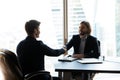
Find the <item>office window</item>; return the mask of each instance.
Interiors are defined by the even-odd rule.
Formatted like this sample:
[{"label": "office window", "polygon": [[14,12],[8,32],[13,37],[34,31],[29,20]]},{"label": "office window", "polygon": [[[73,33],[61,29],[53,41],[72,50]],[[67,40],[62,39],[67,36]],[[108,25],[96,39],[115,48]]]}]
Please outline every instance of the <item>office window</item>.
[{"label": "office window", "polygon": [[120,24],[120,0],[116,0],[115,5],[115,26],[116,34],[115,32],[116,36],[116,46],[117,56],[119,56],[120,58],[120,28],[119,30]]},{"label": "office window", "polygon": [[97,2],[96,0],[97,8],[96,7],[97,12],[96,10],[95,26],[94,26],[96,29],[94,34],[96,34],[102,42],[102,51],[103,55],[108,56],[113,56],[115,57],[117,53],[116,48],[116,36],[115,32],[116,34],[115,25],[115,0],[110,0],[112,1],[106,0],[107,1],[99,0]]}]

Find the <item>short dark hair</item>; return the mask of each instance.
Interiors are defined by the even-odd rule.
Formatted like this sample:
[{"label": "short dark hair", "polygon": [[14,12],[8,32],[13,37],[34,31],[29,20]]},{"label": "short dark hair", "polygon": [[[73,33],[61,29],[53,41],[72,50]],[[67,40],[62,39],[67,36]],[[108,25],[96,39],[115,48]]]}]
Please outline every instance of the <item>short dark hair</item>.
[{"label": "short dark hair", "polygon": [[86,26],[88,30],[87,34],[90,34],[91,32],[91,27],[90,23],[86,21],[83,21],[79,24],[84,24]]},{"label": "short dark hair", "polygon": [[29,20],[29,21],[25,23],[25,29],[28,35],[33,35],[34,29],[37,29],[39,27],[40,23],[39,21],[35,20]]}]

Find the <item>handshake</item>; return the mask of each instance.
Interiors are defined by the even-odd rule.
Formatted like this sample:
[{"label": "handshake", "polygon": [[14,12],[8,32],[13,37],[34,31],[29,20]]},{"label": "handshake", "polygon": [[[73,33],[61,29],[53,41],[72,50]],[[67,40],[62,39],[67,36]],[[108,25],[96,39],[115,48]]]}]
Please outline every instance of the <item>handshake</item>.
[{"label": "handshake", "polygon": [[64,56],[68,55],[67,48],[64,44],[63,48],[65,52],[64,55]]}]

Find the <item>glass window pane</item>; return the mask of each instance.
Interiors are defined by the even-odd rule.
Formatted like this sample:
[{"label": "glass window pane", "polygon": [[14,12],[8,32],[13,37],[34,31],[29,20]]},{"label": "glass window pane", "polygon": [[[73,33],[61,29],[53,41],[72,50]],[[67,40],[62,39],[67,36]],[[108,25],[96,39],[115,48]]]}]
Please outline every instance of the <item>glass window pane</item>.
[{"label": "glass window pane", "polygon": [[106,0],[107,1],[100,0],[96,1],[97,7],[96,11],[97,10],[96,14],[95,25],[96,30],[94,29],[96,32],[95,31],[96,36],[98,36],[102,43],[102,53],[106,56],[116,56],[116,42],[115,38],[116,40],[115,36],[116,38],[115,29],[115,0],[110,0],[112,1]]},{"label": "glass window pane", "polygon": [[116,37],[116,44],[117,56],[119,56],[120,58],[120,28],[119,30],[120,24],[120,0],[114,0],[116,1],[115,4],[115,24],[116,28],[115,26],[116,33],[115,31]]}]

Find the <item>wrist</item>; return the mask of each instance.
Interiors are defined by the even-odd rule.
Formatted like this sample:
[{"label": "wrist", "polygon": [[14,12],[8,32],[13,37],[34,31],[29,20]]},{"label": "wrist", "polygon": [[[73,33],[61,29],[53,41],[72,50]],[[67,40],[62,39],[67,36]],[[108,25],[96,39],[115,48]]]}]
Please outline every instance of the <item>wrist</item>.
[{"label": "wrist", "polygon": [[64,44],[63,48],[65,51],[66,53],[67,49],[65,45]]}]

